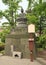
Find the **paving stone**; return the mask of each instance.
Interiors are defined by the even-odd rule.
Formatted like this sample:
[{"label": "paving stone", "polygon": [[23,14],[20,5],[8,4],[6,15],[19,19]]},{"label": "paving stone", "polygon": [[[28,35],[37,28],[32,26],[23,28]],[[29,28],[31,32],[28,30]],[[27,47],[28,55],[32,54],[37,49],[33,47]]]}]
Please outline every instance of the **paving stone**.
[{"label": "paving stone", "polygon": [[46,60],[45,60],[42,58],[37,58],[37,61],[41,63],[42,65],[46,65]]},{"label": "paving stone", "polygon": [[18,59],[11,57],[7,56],[3,56],[1,57],[0,58],[0,65],[42,65],[40,63],[35,60],[33,61],[35,62],[31,62],[30,59]]}]

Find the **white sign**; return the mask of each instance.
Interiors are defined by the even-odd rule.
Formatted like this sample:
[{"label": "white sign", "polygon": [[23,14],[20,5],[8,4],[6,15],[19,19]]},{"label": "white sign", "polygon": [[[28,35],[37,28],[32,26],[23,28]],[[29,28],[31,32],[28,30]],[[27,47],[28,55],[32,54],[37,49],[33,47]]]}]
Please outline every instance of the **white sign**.
[{"label": "white sign", "polygon": [[28,33],[35,33],[35,25],[34,24],[30,24],[29,26],[28,24]]}]

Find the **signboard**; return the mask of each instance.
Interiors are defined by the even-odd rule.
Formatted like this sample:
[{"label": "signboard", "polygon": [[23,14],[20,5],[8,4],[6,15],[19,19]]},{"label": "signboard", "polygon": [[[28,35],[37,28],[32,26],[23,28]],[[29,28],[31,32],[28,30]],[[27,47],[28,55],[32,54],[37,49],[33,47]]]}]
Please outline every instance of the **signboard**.
[{"label": "signboard", "polygon": [[28,24],[28,33],[35,33],[35,25],[34,24],[30,24],[29,26]]}]

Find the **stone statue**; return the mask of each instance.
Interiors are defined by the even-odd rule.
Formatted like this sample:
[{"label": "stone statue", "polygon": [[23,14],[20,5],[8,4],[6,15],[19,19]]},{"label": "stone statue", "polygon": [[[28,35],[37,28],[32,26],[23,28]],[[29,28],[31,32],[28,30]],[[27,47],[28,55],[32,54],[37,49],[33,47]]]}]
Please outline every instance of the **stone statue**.
[{"label": "stone statue", "polygon": [[24,11],[23,7],[22,9],[21,7],[21,13],[25,12]]}]

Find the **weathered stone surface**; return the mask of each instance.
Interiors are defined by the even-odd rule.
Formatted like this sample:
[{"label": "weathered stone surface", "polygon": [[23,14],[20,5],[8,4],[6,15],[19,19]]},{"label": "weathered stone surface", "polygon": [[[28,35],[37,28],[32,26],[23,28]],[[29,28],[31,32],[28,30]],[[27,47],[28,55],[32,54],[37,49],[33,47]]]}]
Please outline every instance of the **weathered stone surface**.
[{"label": "weathered stone surface", "polygon": [[[10,35],[6,36],[6,40],[5,53],[6,55],[10,55],[11,56],[12,55],[11,50],[11,43],[13,45],[13,49],[14,51],[18,51],[22,52],[22,57],[25,58],[29,58],[30,56],[29,46],[28,41],[28,35],[27,28],[25,29],[24,27],[23,30],[22,28],[20,32],[20,29],[15,31],[15,34],[8,34]],[[18,34],[17,32],[18,30]],[[21,33],[21,31],[22,31],[22,32]]]},{"label": "weathered stone surface", "polygon": [[[10,34],[6,36],[6,46],[5,46],[5,54],[11,56],[14,54],[11,52],[11,45],[13,45],[13,51],[18,51],[18,52],[22,52],[22,56],[23,58],[30,58],[29,41],[28,40],[29,39],[29,34],[28,34],[28,27],[26,23],[27,21],[25,21],[26,18],[25,18],[25,14],[23,13],[20,15],[20,17],[17,19],[18,21],[17,23],[19,24],[16,26],[15,30],[11,31],[11,33]],[[33,37],[34,37],[34,34],[33,34]],[[22,20],[20,21],[20,20]],[[23,23],[25,23],[23,24]],[[19,19],[19,20],[18,19]],[[18,23],[19,22],[19,23]],[[22,24],[22,25],[21,24]],[[23,25],[23,26],[22,26]]]}]

